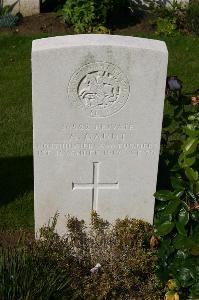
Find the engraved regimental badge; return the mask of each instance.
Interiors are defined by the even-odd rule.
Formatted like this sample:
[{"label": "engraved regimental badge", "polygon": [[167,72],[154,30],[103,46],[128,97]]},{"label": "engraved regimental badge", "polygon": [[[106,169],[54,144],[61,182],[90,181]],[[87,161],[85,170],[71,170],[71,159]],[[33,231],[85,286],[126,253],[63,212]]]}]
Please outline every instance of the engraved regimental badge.
[{"label": "engraved regimental badge", "polygon": [[91,63],[84,66],[74,73],[69,82],[68,91],[68,96],[73,106],[78,107],[90,116],[95,118],[112,116],[110,115],[116,113],[124,106],[127,101],[129,94],[129,83],[127,78],[118,67],[112,64],[104,62],[94,62],[96,63]]}]

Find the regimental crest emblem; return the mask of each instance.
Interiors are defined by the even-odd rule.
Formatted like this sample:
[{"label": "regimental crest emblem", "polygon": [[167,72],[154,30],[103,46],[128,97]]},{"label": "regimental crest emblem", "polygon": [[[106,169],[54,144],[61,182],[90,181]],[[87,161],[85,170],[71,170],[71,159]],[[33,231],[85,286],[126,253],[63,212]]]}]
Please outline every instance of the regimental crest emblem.
[{"label": "regimental crest emblem", "polygon": [[86,112],[90,117],[98,118],[99,117],[107,117],[117,112],[124,106],[128,99],[130,89],[128,80],[127,78],[118,67],[112,64],[104,62],[98,62],[94,63],[91,63],[84,66],[74,73],[69,83],[68,90],[68,97],[72,104]]}]

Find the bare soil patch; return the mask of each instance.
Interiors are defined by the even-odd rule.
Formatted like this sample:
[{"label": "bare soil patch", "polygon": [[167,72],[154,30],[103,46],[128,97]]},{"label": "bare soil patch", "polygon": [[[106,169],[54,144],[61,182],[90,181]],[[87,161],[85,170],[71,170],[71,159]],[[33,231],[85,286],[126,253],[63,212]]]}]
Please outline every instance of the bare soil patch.
[{"label": "bare soil patch", "polygon": [[[13,28],[0,28],[0,32],[13,32],[24,35],[38,35],[40,34],[55,35],[74,34],[73,28],[66,25],[58,15],[54,11],[49,13],[42,13],[38,15],[23,18],[19,25]],[[143,19],[143,20],[136,24],[135,25],[125,26],[122,28],[114,28],[111,32],[112,34],[125,35],[132,35],[139,32],[143,32],[147,33],[154,32],[154,28],[147,19]]]},{"label": "bare soil patch", "polygon": [[40,34],[45,33],[49,35],[64,34],[72,34],[73,30],[69,28],[63,23],[61,19],[57,14],[52,12],[53,13],[44,13],[37,15],[26,17],[23,18],[19,25],[13,28],[2,28],[1,27],[0,32],[14,32],[25,35],[36,35]]},{"label": "bare soil patch", "polygon": [[134,25],[132,25],[122,28],[117,28],[113,30],[113,34],[122,35],[126,35],[131,36],[135,34],[136,33],[143,32],[147,34],[147,33],[151,33],[155,32],[155,26],[150,23],[150,20],[146,19],[143,19],[138,23]]}]

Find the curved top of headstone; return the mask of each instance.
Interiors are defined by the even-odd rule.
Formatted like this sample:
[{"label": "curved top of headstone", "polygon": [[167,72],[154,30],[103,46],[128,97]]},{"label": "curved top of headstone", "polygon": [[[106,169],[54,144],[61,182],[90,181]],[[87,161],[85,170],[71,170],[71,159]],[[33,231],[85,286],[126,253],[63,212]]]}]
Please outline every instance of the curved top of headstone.
[{"label": "curved top of headstone", "polygon": [[144,49],[155,51],[163,52],[167,54],[167,48],[165,42],[157,40],[127,36],[112,35],[104,34],[80,34],[78,35],[73,35],[61,36],[39,39],[33,41],[33,49],[32,47],[33,52],[37,51],[70,47],[91,46],[107,46],[128,47]]}]

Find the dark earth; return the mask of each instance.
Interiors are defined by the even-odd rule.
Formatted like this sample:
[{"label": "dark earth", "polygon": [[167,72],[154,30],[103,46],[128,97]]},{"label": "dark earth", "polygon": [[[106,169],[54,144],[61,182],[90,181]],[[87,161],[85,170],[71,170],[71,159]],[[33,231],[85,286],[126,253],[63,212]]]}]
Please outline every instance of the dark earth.
[{"label": "dark earth", "polygon": [[[26,17],[24,17],[19,24],[19,25],[13,28],[0,28],[0,32],[16,32],[17,34],[28,35],[38,35],[40,34],[55,35],[74,34],[73,28],[64,23],[60,16],[54,12],[48,13],[40,13],[42,14]],[[132,35],[139,32],[143,32],[147,33],[154,32],[154,28],[147,19],[143,19],[138,23],[134,25],[125,26],[121,26],[117,28],[111,29],[111,34],[126,35]]]}]

